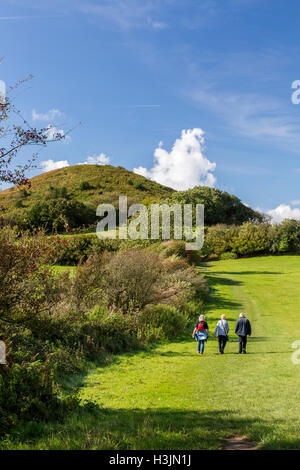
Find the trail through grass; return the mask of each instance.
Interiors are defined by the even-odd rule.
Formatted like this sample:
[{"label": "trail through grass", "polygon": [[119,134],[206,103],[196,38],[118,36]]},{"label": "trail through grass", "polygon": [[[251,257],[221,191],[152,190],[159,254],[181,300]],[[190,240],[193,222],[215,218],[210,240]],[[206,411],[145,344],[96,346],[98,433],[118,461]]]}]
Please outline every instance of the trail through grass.
[{"label": "trail through grass", "polygon": [[[84,384],[80,392],[82,399],[95,402],[94,406],[89,405],[71,416],[63,423],[37,426],[28,430],[22,443],[7,444],[10,448],[71,449],[218,449],[224,445],[225,439],[235,436],[245,436],[263,449],[300,448],[299,424],[300,404],[300,365],[294,365],[291,360],[293,341],[300,339],[300,321],[299,317],[300,295],[300,257],[286,256],[219,261],[199,268],[208,276],[211,287],[211,301],[206,307],[207,320],[212,334],[221,313],[226,313],[231,328],[230,339],[224,355],[218,355],[217,341],[210,336],[203,358],[196,353],[196,344],[191,337],[192,329],[184,339],[157,347],[151,350],[112,357],[107,364],[91,369],[83,379]],[[253,337],[248,341],[248,355],[237,355],[238,343],[234,333],[234,325],[240,311],[245,312],[253,324]]]}]

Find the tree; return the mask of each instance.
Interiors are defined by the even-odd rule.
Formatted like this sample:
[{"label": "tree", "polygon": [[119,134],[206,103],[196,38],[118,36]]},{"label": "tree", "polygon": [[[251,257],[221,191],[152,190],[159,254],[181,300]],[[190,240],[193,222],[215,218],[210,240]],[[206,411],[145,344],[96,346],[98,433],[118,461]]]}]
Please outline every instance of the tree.
[{"label": "tree", "polygon": [[26,164],[13,168],[14,159],[19,152],[24,148],[32,145],[37,146],[46,146],[47,142],[59,141],[65,138],[65,134],[61,131],[55,132],[51,132],[51,138],[49,138],[49,127],[40,129],[33,128],[22,116],[20,112],[13,103],[10,98],[10,92],[21,85],[26,81],[32,78],[31,75],[26,78],[17,82],[17,84],[9,89],[6,97],[0,100],[0,182],[22,185],[26,185],[31,186],[26,176],[26,171],[30,169],[37,156],[35,152]]},{"label": "tree", "polygon": [[3,331],[3,323],[17,324],[29,327],[38,331],[41,325],[43,313],[49,311],[50,307],[58,301],[58,295],[59,287],[51,269],[47,268],[46,264],[51,262],[55,254],[54,250],[55,248],[56,240],[47,238],[41,234],[37,234],[33,237],[25,233],[22,238],[18,238],[17,233],[7,227],[6,229],[0,231],[0,327]]},{"label": "tree", "polygon": [[245,206],[237,197],[221,190],[203,186],[199,186],[185,191],[176,192],[172,195],[171,200],[173,203],[188,204],[203,204],[205,208],[205,225],[226,224],[235,224],[239,225],[245,222],[263,222],[263,216],[249,207]]},{"label": "tree", "polygon": [[79,201],[66,201],[60,198],[58,199],[36,202],[25,214],[25,228],[32,229],[42,228],[47,232],[55,231],[62,232],[69,228],[73,228],[84,225],[90,225],[96,221],[95,211],[90,207]]}]

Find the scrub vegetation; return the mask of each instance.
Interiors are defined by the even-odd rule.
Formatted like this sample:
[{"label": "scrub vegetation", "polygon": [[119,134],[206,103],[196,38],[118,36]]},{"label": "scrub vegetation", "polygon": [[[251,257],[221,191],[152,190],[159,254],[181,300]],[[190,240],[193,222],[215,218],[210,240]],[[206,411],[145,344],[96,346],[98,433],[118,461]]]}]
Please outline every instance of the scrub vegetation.
[{"label": "scrub vegetation", "polygon": [[[205,276],[210,286],[209,301],[195,312],[184,335],[176,339],[175,335],[167,341],[150,345],[144,350],[125,352],[117,355],[107,354],[102,358],[102,362],[94,362],[78,374],[74,374],[64,381],[65,393],[78,388],[80,401],[75,409],[67,414],[60,422],[28,422],[13,431],[1,444],[1,448],[36,449],[221,449],[228,438],[244,435],[257,444],[259,449],[299,449],[299,394],[300,368],[290,360],[294,351],[291,344],[298,339],[299,323],[298,306],[300,302],[299,280],[300,276],[300,261],[298,256],[282,256],[218,261],[204,264],[199,268],[200,276]],[[196,354],[196,344],[190,336],[199,310],[205,313],[211,332],[222,313],[226,314],[231,328],[230,339],[224,356],[218,355],[216,340],[210,336],[203,357]],[[233,331],[236,319],[241,311],[245,312],[253,324],[253,336],[249,341],[247,355],[237,355],[238,343]],[[155,328],[160,323],[156,319]]]}]

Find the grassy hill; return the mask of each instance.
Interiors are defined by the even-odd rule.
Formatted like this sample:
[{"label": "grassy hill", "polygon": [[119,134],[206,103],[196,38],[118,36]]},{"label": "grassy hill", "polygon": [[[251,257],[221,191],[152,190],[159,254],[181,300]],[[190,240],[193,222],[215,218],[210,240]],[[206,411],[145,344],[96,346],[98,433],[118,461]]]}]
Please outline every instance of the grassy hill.
[{"label": "grassy hill", "polygon": [[[148,203],[168,200],[173,203],[188,204],[205,204],[205,220],[207,225],[222,224],[234,224],[239,225],[247,221],[260,220],[261,215],[246,206],[236,197],[218,189],[200,186],[184,191],[179,192],[123,168],[106,165],[76,165],[44,173],[32,178],[30,189],[16,187],[0,192],[0,215],[23,228],[44,226],[48,230],[56,229],[55,220],[61,219],[62,215],[67,217],[72,228],[86,226],[96,222],[95,210],[98,205],[104,203],[113,204],[117,209],[120,195],[128,196],[128,205],[135,203]],[[29,216],[31,224],[26,223]]]},{"label": "grassy hill", "polygon": [[171,196],[174,190],[161,185],[145,178],[121,167],[115,167],[108,165],[76,165],[44,173],[34,177],[30,180],[32,185],[30,189],[22,189],[16,187],[0,192],[0,206],[2,210],[2,215],[15,210],[21,212],[25,208],[29,208],[37,202],[46,199],[55,199],[62,196],[70,200],[77,200],[94,207],[101,203],[117,203],[120,195],[127,195],[130,202],[142,202],[149,198],[162,199]]}]

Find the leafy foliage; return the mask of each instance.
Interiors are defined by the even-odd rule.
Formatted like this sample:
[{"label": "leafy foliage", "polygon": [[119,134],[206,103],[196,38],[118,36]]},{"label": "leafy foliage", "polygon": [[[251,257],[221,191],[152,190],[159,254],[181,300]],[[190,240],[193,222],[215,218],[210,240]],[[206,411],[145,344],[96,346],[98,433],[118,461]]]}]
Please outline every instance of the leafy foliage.
[{"label": "leafy foliage", "polygon": [[206,229],[204,248],[200,251],[203,256],[220,256],[224,259],[224,254],[228,254],[232,253],[241,256],[249,256],[261,254],[299,253],[300,251],[300,221],[292,220],[286,220],[280,224],[272,225],[267,222],[256,224],[247,222],[239,226],[233,226],[219,225],[210,227]]},{"label": "leafy foliage", "polygon": [[203,204],[205,208],[205,225],[226,224],[236,224],[238,225],[248,221],[262,221],[263,218],[261,214],[246,206],[236,197],[218,189],[207,187],[198,186],[186,191],[175,192],[172,196],[171,201],[175,203],[186,204]]},{"label": "leafy foliage", "polygon": [[[49,266],[55,259],[58,247],[65,243],[62,237],[47,237],[38,233],[34,235],[26,234],[20,236],[13,230],[7,228],[0,230],[0,323],[1,339],[5,341],[7,348],[7,364],[0,369],[0,429],[5,430],[18,423],[19,419],[30,420],[52,419],[71,407],[72,401],[67,403],[59,398],[58,380],[63,376],[79,370],[86,360],[95,359],[102,354],[118,352],[135,348],[145,341],[167,338],[171,331],[174,336],[182,333],[191,304],[197,299],[200,303],[206,294],[207,287],[203,277],[183,259],[162,258],[150,250],[132,249],[125,252],[94,254],[77,267],[74,277],[70,277],[68,272],[57,273]],[[152,309],[153,315],[143,313]],[[145,334],[145,324],[149,325]]]},{"label": "leafy foliage", "polygon": [[150,306],[143,311],[139,319],[139,337],[146,341],[165,340],[170,340],[179,336],[184,333],[188,323],[188,319],[174,307],[169,305],[159,304],[154,306]]},{"label": "leafy foliage", "polygon": [[83,225],[89,225],[96,221],[95,213],[92,208],[78,201],[67,201],[60,199],[56,200],[50,200],[42,202],[36,202],[28,211],[23,220],[19,222],[19,226],[23,224],[23,228],[36,229],[42,228],[48,232],[54,231],[61,232]]}]

